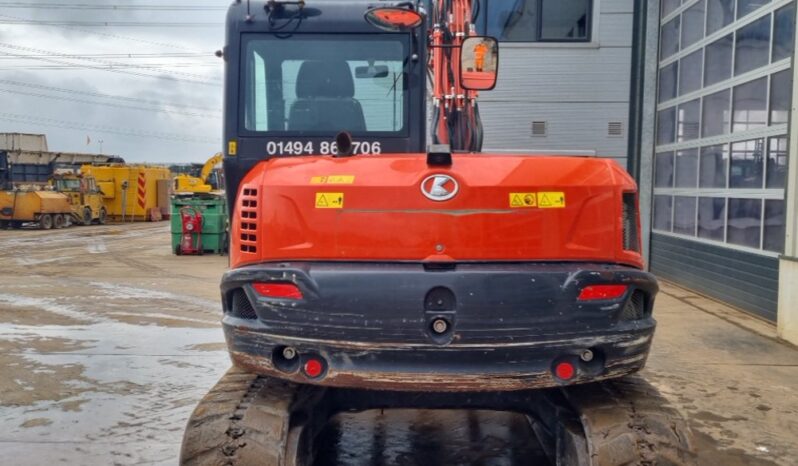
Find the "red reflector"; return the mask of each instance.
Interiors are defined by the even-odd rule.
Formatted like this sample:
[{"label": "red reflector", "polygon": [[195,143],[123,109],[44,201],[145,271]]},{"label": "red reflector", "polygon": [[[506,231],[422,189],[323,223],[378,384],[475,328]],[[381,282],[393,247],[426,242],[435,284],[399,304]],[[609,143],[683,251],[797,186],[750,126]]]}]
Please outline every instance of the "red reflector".
[{"label": "red reflector", "polygon": [[300,289],[294,283],[253,283],[252,286],[255,291],[262,296],[273,298],[292,299],[302,299],[303,295]]},{"label": "red reflector", "polygon": [[565,380],[569,380],[574,377],[575,373],[575,369],[573,365],[569,362],[561,362],[556,365],[555,370],[555,375],[559,378]]},{"label": "red reflector", "polygon": [[305,373],[308,377],[315,378],[321,375],[323,368],[323,364],[319,360],[315,359],[310,359],[305,362],[303,369]]},{"label": "red reflector", "polygon": [[578,297],[579,301],[600,300],[615,299],[619,298],[625,294],[627,289],[627,285],[591,285],[582,289]]}]

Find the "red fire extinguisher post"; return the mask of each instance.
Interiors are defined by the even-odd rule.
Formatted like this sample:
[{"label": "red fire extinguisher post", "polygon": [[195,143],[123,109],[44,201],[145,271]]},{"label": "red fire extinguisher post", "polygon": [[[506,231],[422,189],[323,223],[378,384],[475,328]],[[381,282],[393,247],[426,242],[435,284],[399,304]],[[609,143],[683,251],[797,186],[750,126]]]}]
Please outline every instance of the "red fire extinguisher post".
[{"label": "red fire extinguisher post", "polygon": [[189,206],[181,208],[179,212],[181,217],[182,229],[182,237],[177,252],[178,255],[189,254],[203,254],[202,243],[202,230],[203,218],[200,210]]}]

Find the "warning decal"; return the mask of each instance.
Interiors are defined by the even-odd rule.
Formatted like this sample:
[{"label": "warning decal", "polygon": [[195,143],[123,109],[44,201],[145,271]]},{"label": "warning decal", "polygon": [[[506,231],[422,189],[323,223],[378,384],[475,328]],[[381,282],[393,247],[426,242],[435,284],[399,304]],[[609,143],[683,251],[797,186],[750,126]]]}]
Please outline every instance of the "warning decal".
[{"label": "warning decal", "polygon": [[538,207],[543,208],[565,208],[566,205],[564,192],[538,192],[537,195]]},{"label": "warning decal", "polygon": [[509,198],[510,208],[526,208],[537,207],[537,200],[536,193],[510,193]]},{"label": "warning decal", "polygon": [[313,184],[353,184],[355,179],[355,175],[332,175],[328,176],[316,176],[312,177],[310,183]]},{"label": "warning decal", "polygon": [[315,208],[321,208],[338,209],[343,208],[344,198],[344,193],[330,193],[327,192],[323,193],[316,193],[315,198]]}]

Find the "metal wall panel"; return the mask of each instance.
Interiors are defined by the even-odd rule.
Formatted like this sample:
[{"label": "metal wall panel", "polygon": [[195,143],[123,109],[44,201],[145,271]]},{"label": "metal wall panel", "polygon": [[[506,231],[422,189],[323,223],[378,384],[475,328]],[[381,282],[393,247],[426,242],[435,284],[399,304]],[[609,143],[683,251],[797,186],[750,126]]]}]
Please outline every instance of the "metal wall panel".
[{"label": "metal wall panel", "polygon": [[[485,149],[552,151],[591,151],[598,155],[616,158],[624,167],[627,154],[632,33],[634,0],[596,0],[595,5],[598,10],[594,24],[594,42],[577,44],[505,43],[501,44],[499,79],[496,89],[480,94],[480,107],[485,127]],[[532,121],[546,121],[546,136],[532,136]],[[620,136],[607,135],[609,122],[621,122],[623,130]]]},{"label": "metal wall panel", "polygon": [[[485,131],[485,150],[494,149],[505,149],[547,151],[566,151],[575,150],[594,151],[597,155],[615,158],[625,167],[625,158],[627,149],[628,103],[607,103],[592,105],[562,102],[555,104],[518,101],[505,102],[500,105],[480,105]],[[546,137],[532,136],[531,121],[546,120]],[[607,135],[609,121],[620,121],[624,129],[621,137]]]},{"label": "metal wall panel", "polygon": [[778,286],[778,258],[764,256],[687,240],[671,236],[652,233],[650,263],[652,272],[660,277],[694,290],[765,318],[772,321],[776,320]]}]

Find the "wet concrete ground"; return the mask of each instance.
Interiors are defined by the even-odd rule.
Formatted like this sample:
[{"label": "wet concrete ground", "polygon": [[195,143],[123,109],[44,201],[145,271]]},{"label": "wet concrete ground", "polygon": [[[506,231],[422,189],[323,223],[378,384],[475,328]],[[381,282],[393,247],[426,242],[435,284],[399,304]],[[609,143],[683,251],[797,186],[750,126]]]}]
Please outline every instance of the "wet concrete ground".
[{"label": "wet concrete ground", "polygon": [[[176,257],[170,253],[167,223],[85,227],[54,231],[0,231],[0,464],[29,465],[74,464],[175,464],[185,421],[199,399],[229,367],[219,326],[218,282],[227,260],[220,256]],[[700,439],[702,464],[796,464],[798,453],[798,349],[776,341],[773,327],[680,289],[665,285],[655,308],[660,325],[644,376],[686,415]],[[528,427],[513,413],[396,410],[341,414],[327,427],[319,465],[399,464],[545,464],[535,441],[530,442]]]}]

